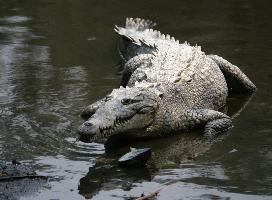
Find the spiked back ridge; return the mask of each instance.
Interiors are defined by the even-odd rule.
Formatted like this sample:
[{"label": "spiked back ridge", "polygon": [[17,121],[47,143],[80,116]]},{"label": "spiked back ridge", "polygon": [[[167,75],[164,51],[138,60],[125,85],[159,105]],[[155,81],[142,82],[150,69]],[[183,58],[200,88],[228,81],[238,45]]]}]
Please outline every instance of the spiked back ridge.
[{"label": "spiked back ridge", "polygon": [[[167,42],[179,44],[179,40],[177,40],[173,37],[172,37],[168,34],[163,34],[159,31],[152,29],[156,24],[152,21],[139,18],[127,18],[125,28],[115,25],[114,29],[116,33],[135,44],[139,45],[144,44],[148,45],[157,46],[159,45],[159,43]],[[141,42],[140,40],[144,41],[145,39],[145,42]]]},{"label": "spiked back ridge", "polygon": [[201,60],[205,54],[201,51],[201,47],[199,46],[191,46],[186,42],[182,44],[176,43],[169,45],[164,48],[156,48],[156,51],[153,51],[151,61],[152,65],[156,66],[160,66],[160,68],[164,68],[166,69],[170,67],[171,69],[176,66],[180,66],[181,69],[183,65],[183,64],[187,65],[193,61]]},{"label": "spiked back ridge", "polygon": [[[147,80],[154,82],[167,81],[173,83],[177,83],[179,80],[184,81],[191,80],[193,75],[199,66],[199,64],[203,59],[205,53],[201,51],[200,46],[191,46],[188,42],[181,43],[173,37],[168,34],[163,34],[159,31],[151,29],[147,29],[143,30],[143,27],[148,27],[153,22],[147,20],[128,18],[126,24],[126,28],[116,27],[116,32],[122,36],[125,37],[135,44],[145,48],[153,48],[152,54],[151,61],[152,68],[138,68],[138,74],[146,74]],[[140,76],[135,75],[131,80],[132,85],[136,80],[141,80]]]},{"label": "spiked back ridge", "polygon": [[153,39],[162,40],[164,40],[179,44],[179,40],[177,40],[172,36],[171,36],[168,34],[164,34],[157,30],[151,29],[146,29],[145,32],[151,36],[152,36]]},{"label": "spiked back ridge", "polygon": [[126,25],[125,27],[129,29],[133,29],[138,31],[142,31],[149,28],[156,26],[156,23],[152,22],[151,20],[138,18],[126,18]]}]

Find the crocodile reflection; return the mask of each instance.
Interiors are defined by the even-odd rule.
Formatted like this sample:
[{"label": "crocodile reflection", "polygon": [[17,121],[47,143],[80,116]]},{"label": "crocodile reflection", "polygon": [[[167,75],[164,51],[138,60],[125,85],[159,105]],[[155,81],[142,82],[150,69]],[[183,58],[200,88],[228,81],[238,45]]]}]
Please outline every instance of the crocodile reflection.
[{"label": "crocodile reflection", "polygon": [[[129,151],[129,146],[120,147],[105,154],[102,157],[98,158],[95,165],[89,169],[89,171],[85,177],[81,178],[79,186],[79,193],[86,198],[91,198],[103,191],[110,191],[116,189],[120,189],[124,191],[130,191],[138,183],[140,184],[147,181],[154,181],[154,177],[160,175],[162,169],[178,169],[184,164],[197,165],[198,157],[208,151],[213,143],[204,141],[199,132],[180,134],[165,138],[159,138],[152,140],[138,142],[132,146],[138,148],[148,147],[152,149],[152,159],[148,162],[146,167],[142,168],[122,168],[118,167],[117,160],[120,156]],[[233,96],[229,98],[229,103],[230,105],[227,112],[230,116],[235,117],[241,113],[250,100],[252,96]],[[225,136],[222,136],[219,140]]]}]

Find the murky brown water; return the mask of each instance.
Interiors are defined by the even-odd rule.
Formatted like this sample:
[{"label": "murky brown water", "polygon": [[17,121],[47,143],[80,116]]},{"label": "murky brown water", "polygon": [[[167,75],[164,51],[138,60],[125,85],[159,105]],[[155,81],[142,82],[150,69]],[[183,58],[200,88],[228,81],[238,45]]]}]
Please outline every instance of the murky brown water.
[{"label": "murky brown water", "polygon": [[[36,165],[39,169],[39,174],[54,176],[49,188],[41,188],[38,193],[29,193],[20,197],[22,199],[127,199],[162,188],[159,199],[272,199],[272,88],[271,84],[272,70],[272,26],[271,1],[255,1],[243,0],[219,1],[214,0],[204,1],[185,0],[181,1],[124,1],[83,0],[79,1],[32,0],[0,0],[0,156],[0,160],[22,160]],[[75,142],[77,126],[83,122],[78,115],[85,106],[108,93],[119,84],[118,67],[118,55],[116,49],[117,39],[113,31],[114,24],[123,24],[126,16],[149,18],[159,23],[158,30],[171,34],[180,40],[201,45],[204,51],[220,55],[236,64],[249,76],[259,89],[246,108],[234,121],[235,126],[223,140],[212,145],[203,144],[197,136],[180,136],[135,144],[136,147],[147,146],[153,148],[153,167],[133,170],[124,170],[117,167],[114,160],[129,149],[126,147],[105,155],[103,145]],[[237,110],[240,106],[240,97],[233,97],[229,110]],[[97,167],[92,166],[98,161]]]}]

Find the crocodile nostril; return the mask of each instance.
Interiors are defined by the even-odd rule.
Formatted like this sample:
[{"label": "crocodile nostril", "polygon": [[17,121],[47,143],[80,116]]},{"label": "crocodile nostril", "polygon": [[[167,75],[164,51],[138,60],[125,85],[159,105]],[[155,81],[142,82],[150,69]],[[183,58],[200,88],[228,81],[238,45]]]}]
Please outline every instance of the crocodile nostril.
[{"label": "crocodile nostril", "polygon": [[89,122],[85,122],[84,125],[87,126],[93,126],[93,124]]}]

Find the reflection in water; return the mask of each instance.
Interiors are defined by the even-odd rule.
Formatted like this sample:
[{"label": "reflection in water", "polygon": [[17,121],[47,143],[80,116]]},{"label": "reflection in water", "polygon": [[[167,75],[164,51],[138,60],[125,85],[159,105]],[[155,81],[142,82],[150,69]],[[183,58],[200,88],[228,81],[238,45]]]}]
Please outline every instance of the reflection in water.
[{"label": "reflection in water", "polygon": [[[123,169],[118,166],[116,161],[123,153],[128,151],[128,147],[120,148],[97,159],[96,164],[92,167],[90,169],[87,175],[80,180],[79,190],[81,194],[88,198],[95,196],[102,198],[103,191],[113,191],[117,189],[127,191],[128,194],[133,189],[136,183],[140,184],[141,182],[152,181],[162,184],[169,181],[175,181],[172,176],[178,176],[183,176],[180,174],[186,174],[190,178],[194,176],[194,172],[189,172],[194,168],[191,165],[187,170],[174,168],[179,167],[181,163],[194,163],[194,159],[200,154],[206,151],[211,144],[206,143],[199,137],[184,137],[182,134],[171,138],[157,139],[150,144],[150,141],[143,142],[135,144],[138,147],[151,147],[153,152],[152,155],[152,160],[149,162],[147,167],[139,168],[125,168]],[[195,177],[200,174],[196,171]],[[182,180],[182,177],[178,180]]]},{"label": "reflection in water", "polygon": [[[166,3],[160,0],[140,1],[134,6],[135,1],[103,1],[99,0],[64,1],[46,0],[12,1],[0,0],[0,160],[24,160],[37,166],[40,174],[54,176],[50,183],[51,187],[29,196],[22,197],[22,199],[82,199],[93,196],[94,199],[120,199],[139,196],[143,192],[147,193],[164,187],[158,199],[225,199],[229,197],[235,199],[270,199],[266,195],[272,195],[271,182],[272,172],[271,123],[272,103],[271,86],[271,51],[272,47],[271,2],[238,0],[222,1],[211,0],[206,1],[174,0]],[[86,105],[100,98],[118,86],[120,78],[117,74],[118,55],[116,49],[116,37],[112,29],[114,24],[121,24],[126,16],[151,18],[159,23],[159,29],[166,33],[170,33],[181,41],[186,41],[203,46],[204,51],[221,55],[239,66],[253,81],[259,89],[243,113],[234,119],[234,127],[224,139],[212,145],[203,143],[197,134],[173,137],[137,143],[135,147],[151,147],[154,153],[152,162],[146,168],[139,170],[126,170],[118,168],[115,162],[117,158],[128,150],[128,146],[105,155],[103,145],[95,144],[85,144],[75,141],[77,125],[81,124],[79,113]],[[245,100],[238,95],[230,98],[229,114],[235,114]]]}]

